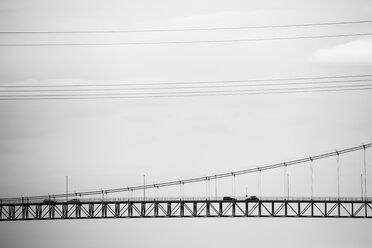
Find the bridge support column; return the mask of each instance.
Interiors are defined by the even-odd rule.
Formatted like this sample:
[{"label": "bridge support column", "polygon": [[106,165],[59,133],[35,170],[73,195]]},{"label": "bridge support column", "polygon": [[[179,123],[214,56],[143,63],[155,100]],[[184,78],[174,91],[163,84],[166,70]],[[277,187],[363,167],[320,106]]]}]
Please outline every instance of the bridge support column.
[{"label": "bridge support column", "polygon": [[115,203],[115,217],[119,217],[120,215],[120,203]]},{"label": "bridge support column", "polygon": [[314,202],[311,202],[311,217],[314,217]]},{"label": "bridge support column", "polygon": [[180,204],[180,216],[183,217],[184,217],[184,204],[186,203],[182,202]]},{"label": "bridge support column", "polygon": [[36,210],[35,208],[36,213],[36,217],[37,219],[41,219],[42,211],[42,206],[40,205],[36,205]]},{"label": "bridge support column", "polygon": [[328,211],[327,208],[327,202],[325,202],[324,205],[324,217],[327,217],[328,213],[326,212]]},{"label": "bridge support column", "polygon": [[101,216],[103,217],[107,217],[107,203],[102,203]]},{"label": "bridge support column", "polygon": [[15,206],[9,206],[9,219],[14,219],[15,217]]},{"label": "bridge support column", "polygon": [[29,209],[29,205],[26,205],[22,206],[22,217],[23,219],[27,219],[28,217]]},{"label": "bridge support column", "polygon": [[76,218],[80,218],[81,216],[81,204],[77,204],[75,207],[75,216]]},{"label": "bridge support column", "polygon": [[262,203],[260,200],[258,203],[258,216],[261,217],[261,213]]},{"label": "bridge support column", "polygon": [[245,216],[248,217],[249,213],[249,206],[247,200],[245,203]]},{"label": "bridge support column", "polygon": [[141,204],[141,216],[144,217],[146,216],[146,204],[147,203],[143,202]]},{"label": "bridge support column", "polygon": [[134,203],[130,202],[128,204],[128,217],[132,217],[133,215],[133,204]]},{"label": "bridge support column", "polygon": [[167,205],[167,216],[170,217],[171,217],[172,211],[171,206],[171,202],[168,202]]},{"label": "bridge support column", "polygon": [[271,209],[271,216],[274,217],[275,213],[274,215],[275,211],[275,206],[273,201],[272,203],[271,206],[272,204]]},{"label": "bridge support column", "polygon": [[154,216],[157,217],[158,217],[159,208],[158,205],[160,203],[156,202],[154,204]]},{"label": "bridge support column", "polygon": [[90,203],[89,206],[88,213],[90,218],[93,218],[94,216],[94,204]]},{"label": "bridge support column", "polygon": [[68,218],[68,205],[67,204],[63,204],[62,207],[62,218]]},{"label": "bridge support column", "polygon": [[48,211],[49,213],[49,218],[51,218],[51,219],[55,217],[55,205],[49,205]]},{"label": "bridge support column", "polygon": [[300,218],[301,214],[301,202],[298,202],[298,215]]},{"label": "bridge support column", "polygon": [[285,217],[289,216],[288,215],[288,203],[286,200],[284,203],[284,209]]},{"label": "bridge support column", "polygon": [[232,203],[232,216],[235,217],[236,215],[236,203],[234,200]]},{"label": "bridge support column", "polygon": [[365,217],[369,216],[368,215],[368,210],[367,206],[368,208],[367,203],[365,200],[364,205],[365,213]]},{"label": "bridge support column", "polygon": [[4,206],[0,205],[0,221],[2,219],[3,215],[3,207]]},{"label": "bridge support column", "polygon": [[206,216],[209,217],[210,215],[210,203],[208,200],[206,203]]},{"label": "bridge support column", "polygon": [[196,217],[197,215],[197,202],[193,202],[193,216]]}]

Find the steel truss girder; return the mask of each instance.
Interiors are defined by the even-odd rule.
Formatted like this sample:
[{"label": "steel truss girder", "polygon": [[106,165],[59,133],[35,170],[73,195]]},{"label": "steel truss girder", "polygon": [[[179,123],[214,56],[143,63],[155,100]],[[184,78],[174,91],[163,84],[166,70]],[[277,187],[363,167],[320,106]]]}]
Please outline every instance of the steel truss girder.
[{"label": "steel truss girder", "polygon": [[290,200],[238,201],[204,200],[192,201],[171,201],[96,201],[76,203],[57,203],[52,205],[40,203],[29,204],[31,203],[3,204],[0,205],[0,221],[33,220],[81,219],[108,218],[154,218],[195,217],[304,217],[343,218],[372,218],[372,201],[312,201]]}]

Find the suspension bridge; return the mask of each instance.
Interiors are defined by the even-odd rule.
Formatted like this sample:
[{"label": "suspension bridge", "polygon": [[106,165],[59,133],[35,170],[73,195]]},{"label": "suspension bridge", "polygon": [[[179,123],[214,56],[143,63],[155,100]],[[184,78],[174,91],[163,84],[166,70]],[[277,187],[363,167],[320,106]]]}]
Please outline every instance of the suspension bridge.
[{"label": "suspension bridge", "polygon": [[[212,175],[151,184],[146,184],[128,187],[73,193],[68,192],[54,195],[39,195],[27,197],[0,198],[0,221],[39,220],[97,219],[102,218],[169,218],[210,217],[295,217],[352,218],[372,218],[372,197],[367,197],[367,168],[366,153],[368,149],[372,147],[372,142],[363,145],[284,162],[248,169]],[[284,175],[288,180],[287,168],[307,163],[309,165],[311,193],[309,197],[294,197],[289,195],[289,181],[283,180],[287,192],[286,196],[278,197],[257,196],[235,196],[235,179],[240,176],[254,173],[258,175],[259,192],[261,181],[261,173],[270,170],[284,169]],[[340,157],[345,154],[358,152],[363,150],[363,172],[361,176],[361,196],[345,197],[340,197]],[[314,196],[313,181],[313,163],[330,157],[337,157],[337,196],[327,197]],[[205,197],[185,197],[184,192],[185,185],[198,183],[205,182]],[[152,189],[157,190],[166,187],[171,187],[179,189],[179,195],[171,197],[146,196],[146,190]],[[232,194],[223,196],[217,195],[217,181],[226,178],[232,178]],[[210,185],[214,180],[215,186],[215,195],[210,197]],[[129,195],[135,191],[143,192],[143,197],[134,197]],[[129,193],[127,197],[108,197],[112,195],[125,193]]]}]

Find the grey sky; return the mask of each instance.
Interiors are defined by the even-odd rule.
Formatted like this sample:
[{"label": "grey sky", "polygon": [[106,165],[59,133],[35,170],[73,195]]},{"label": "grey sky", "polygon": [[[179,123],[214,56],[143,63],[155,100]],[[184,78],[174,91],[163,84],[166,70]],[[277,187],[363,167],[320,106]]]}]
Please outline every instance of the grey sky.
[{"label": "grey sky", "polygon": [[[152,99],[9,101],[0,101],[0,196],[12,196],[63,192],[65,176],[70,176],[70,190],[75,191],[141,184],[144,172],[149,182],[154,182],[216,173],[257,166],[329,151],[372,141],[372,91],[355,92]],[[0,84],[51,84],[141,82],[166,82],[268,78],[371,74],[372,40],[371,36],[356,38],[338,38],[314,40],[178,45],[90,47],[0,47]],[[367,247],[372,239],[367,231],[372,227],[368,220],[274,220],[268,219],[156,220],[105,220],[53,222],[0,223],[0,244],[4,247],[63,247],[67,245],[97,247],[104,245],[115,247],[130,246],[146,247],[235,246],[257,245],[286,247],[301,244],[305,247]],[[0,1],[0,30],[43,31],[174,28],[267,25],[297,23],[366,20],[372,16],[372,4],[369,0],[331,1],[97,1],[4,1]],[[247,38],[261,36],[287,36],[371,32],[371,24],[351,26],[254,31],[231,31],[157,34],[81,35],[26,35],[0,36],[0,42],[91,42]],[[341,160],[341,195],[360,195],[359,179],[362,168],[361,153]],[[315,165],[315,195],[336,195],[335,161],[331,159]],[[308,167],[290,168],[289,172],[293,177],[291,194],[308,196],[309,190]],[[263,175],[263,195],[279,195],[283,194],[282,171]],[[238,180],[237,194],[244,194],[247,186],[250,194],[257,194],[257,177],[248,176]],[[203,184],[200,188],[186,188],[185,195],[205,195]],[[229,181],[221,183],[221,194],[230,194]],[[368,154],[367,159],[371,171],[372,154]],[[161,194],[168,195],[176,193],[165,190]],[[372,192],[372,182],[367,190]]]}]

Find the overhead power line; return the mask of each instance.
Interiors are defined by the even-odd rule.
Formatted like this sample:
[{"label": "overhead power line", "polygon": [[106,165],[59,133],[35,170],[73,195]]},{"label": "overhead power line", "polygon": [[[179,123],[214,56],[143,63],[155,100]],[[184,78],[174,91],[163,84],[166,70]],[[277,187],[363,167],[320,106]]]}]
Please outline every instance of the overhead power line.
[{"label": "overhead power line", "polygon": [[198,97],[202,97],[225,96],[232,96],[255,95],[278,95],[282,94],[305,93],[330,92],[362,91],[372,90],[372,87],[363,87],[365,88],[343,89],[337,89],[315,90],[307,90],[279,91],[275,92],[271,91],[263,92],[265,91],[259,92],[251,92],[229,93],[223,93],[205,94],[201,93],[185,94],[151,95],[125,96],[95,96],[73,97],[69,96],[57,97],[18,97],[0,98],[0,101],[7,100],[11,100],[15,101],[22,100],[88,100],[111,99],[129,99],[152,98],[175,98]]},{"label": "overhead power line", "polygon": [[279,41],[292,40],[315,39],[334,38],[349,37],[353,37],[368,36],[372,35],[372,33],[355,33],[351,34],[341,34],[325,35],[303,36],[279,37],[256,38],[238,39],[228,39],[206,40],[197,40],[175,41],[164,41],[142,42],[116,42],[78,43],[4,43],[0,44],[1,47],[42,47],[46,46],[51,47],[74,46],[115,46],[138,45],[152,45],[191,44],[223,43],[247,42],[270,41]]},{"label": "overhead power line", "polygon": [[82,196],[97,195],[104,194],[126,192],[146,189],[157,188],[172,186],[176,186],[192,183],[203,182],[209,180],[231,177],[263,171],[275,169],[288,166],[299,165],[310,161],[314,161],[330,157],[337,156],[344,154],[366,149],[372,147],[372,143],[367,143],[369,144],[362,145],[327,153],[325,153],[313,156],[289,161],[253,168],[223,173],[200,177],[197,177],[179,180],[151,184],[128,187],[107,189],[103,190],[89,191],[80,192],[65,194],[45,195],[41,195],[26,197],[22,197],[4,198],[0,200],[16,200],[27,199],[32,200],[54,198],[60,198]]},{"label": "overhead power line", "polygon": [[236,90],[214,91],[209,91],[167,92],[133,93],[105,93],[83,94],[56,94],[34,95],[0,95],[0,101],[5,100],[41,100],[83,99],[104,99],[127,98],[154,98],[177,97],[187,97],[208,96],[249,95],[272,94],[302,93],[313,92],[326,92],[349,91],[363,91],[372,89],[372,85],[371,85],[339,86],[313,87],[295,88],[281,88],[267,89],[245,90]]},{"label": "overhead power line", "polygon": [[[0,88],[49,88],[72,87],[105,87],[128,86],[146,86],[169,85],[179,85],[202,84],[200,85],[209,84],[221,84],[244,83],[273,82],[292,81],[315,80],[343,79],[349,79],[346,81],[328,81],[331,82],[339,82],[362,81],[368,81],[371,79],[365,79],[367,77],[372,77],[372,74],[361,74],[359,75],[341,75],[331,76],[309,77],[302,77],[280,78],[264,78],[236,80],[221,80],[199,81],[170,82],[163,82],[141,83],[126,83],[104,84],[63,84],[41,85],[18,85],[20,84],[12,85],[1,85],[0,83]],[[285,83],[288,84],[307,84],[311,82],[294,82],[292,83]],[[319,81],[322,82],[327,82],[325,81]],[[313,83],[318,83],[314,81]],[[358,79],[359,78],[363,78],[363,79]]]},{"label": "overhead power line", "polygon": [[[342,75],[338,76],[282,78],[248,80],[212,81],[199,81],[168,83],[144,83],[139,85],[148,87],[137,87],[136,84],[112,84],[106,85],[102,84],[96,85],[92,84],[62,85],[51,85],[52,87],[45,85],[8,85],[0,86],[0,100],[38,100],[61,99],[99,99],[122,98],[186,97],[205,96],[251,95],[256,94],[274,94],[297,93],[314,92],[361,91],[370,90],[372,87],[372,75]],[[111,86],[119,86],[114,88]],[[147,86],[152,85],[152,87]]]},{"label": "overhead power line", "polygon": [[[25,89],[25,87],[20,88],[14,88],[2,90],[0,85],[0,93],[18,93],[41,92],[78,92],[105,91],[125,91],[158,90],[183,89],[198,89],[221,88],[230,88],[253,87],[283,86],[300,85],[305,85],[332,84],[342,84],[338,87],[350,87],[346,85],[341,85],[346,83],[367,82],[372,82],[372,78],[368,79],[347,80],[323,81],[301,82],[279,83],[273,83],[239,84],[227,84],[205,85],[205,84],[181,86],[166,86],[166,87],[159,85],[156,87],[135,87],[130,86],[123,88],[107,88],[107,85],[105,88],[99,87],[96,85],[86,85],[90,88],[73,87],[77,85],[71,85],[72,87],[66,86],[64,88],[60,88],[46,89],[44,88],[28,89],[33,86],[30,86]],[[368,86],[371,84],[367,84],[363,85],[351,85],[351,87],[361,86]]]},{"label": "overhead power line", "polygon": [[292,24],[270,25],[248,26],[224,27],[195,28],[187,28],[165,29],[158,29],[124,30],[87,30],[65,31],[0,31],[0,34],[94,34],[117,33],[141,33],[164,32],[179,32],[202,31],[208,31],[231,30],[238,30],[259,29],[282,28],[302,27],[321,26],[345,25],[356,24],[365,24],[372,23],[372,20],[360,20],[358,21],[352,21],[330,22],[312,23]]}]

